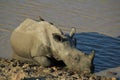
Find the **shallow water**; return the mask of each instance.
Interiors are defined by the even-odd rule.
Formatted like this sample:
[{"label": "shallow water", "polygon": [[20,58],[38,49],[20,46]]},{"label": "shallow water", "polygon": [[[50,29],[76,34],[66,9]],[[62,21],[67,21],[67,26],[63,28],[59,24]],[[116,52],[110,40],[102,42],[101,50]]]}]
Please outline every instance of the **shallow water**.
[{"label": "shallow water", "polygon": [[77,29],[78,34],[76,34],[77,42],[77,48],[89,54],[91,50],[95,50],[96,51],[96,55],[94,61],[95,67],[95,71],[98,71],[103,70],[108,68],[120,66],[120,38],[117,38],[117,36],[120,36],[120,0],[115,0],[117,1],[111,0],[0,0],[0,57],[10,57],[12,51],[9,43],[9,39],[12,31],[23,21],[27,18],[37,19],[38,16],[41,16],[46,20],[53,23],[60,28],[65,32],[69,32],[71,28],[72,27],[76,27]]}]

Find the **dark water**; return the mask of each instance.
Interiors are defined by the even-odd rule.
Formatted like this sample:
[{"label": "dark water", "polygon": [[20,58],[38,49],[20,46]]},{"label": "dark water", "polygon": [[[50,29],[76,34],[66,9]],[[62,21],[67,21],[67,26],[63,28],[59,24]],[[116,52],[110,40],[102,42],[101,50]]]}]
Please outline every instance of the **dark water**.
[{"label": "dark water", "polygon": [[88,54],[93,50],[95,50],[96,53],[94,61],[95,68],[95,72],[96,72],[110,68],[116,67],[120,66],[120,38],[115,38],[104,35],[98,33],[92,32],[88,32],[90,33],[80,33],[75,35],[75,38],[77,38],[77,48],[84,52],[86,52]]},{"label": "dark water", "polygon": [[52,22],[57,26],[63,30],[65,32],[69,32],[71,28],[72,27],[76,27],[77,29],[78,34],[76,34],[77,42],[77,48],[89,54],[91,50],[96,50],[96,54],[94,62],[95,66],[95,71],[100,71],[108,68],[120,66],[120,38],[116,37],[120,35],[120,0],[0,0],[0,57],[5,57],[9,58],[12,53],[12,49],[9,43],[9,39],[12,31],[23,21],[27,18],[37,19],[38,16],[42,16],[45,20]]}]

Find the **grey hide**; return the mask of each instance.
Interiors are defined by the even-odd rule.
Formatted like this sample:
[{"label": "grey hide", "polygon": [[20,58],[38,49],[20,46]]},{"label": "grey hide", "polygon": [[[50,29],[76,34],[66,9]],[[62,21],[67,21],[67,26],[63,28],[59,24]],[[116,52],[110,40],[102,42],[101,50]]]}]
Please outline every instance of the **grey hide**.
[{"label": "grey hide", "polygon": [[[45,21],[41,21],[39,22],[29,19],[27,19],[17,27],[13,32],[11,36],[10,42],[14,52],[13,54],[13,58],[24,61],[29,61],[36,62],[42,66],[47,67],[51,66],[53,64],[55,59],[57,61],[63,61],[68,68],[72,70],[82,72],[84,71],[91,72],[91,69],[94,56],[94,51],[92,51],[92,53],[88,55],[78,50],[74,47],[74,44],[71,45],[69,39],[72,39],[76,30],[73,27],[69,35],[69,38],[59,29],[55,26]],[[73,43],[75,43],[74,41]],[[53,61],[53,57],[54,59]]]}]

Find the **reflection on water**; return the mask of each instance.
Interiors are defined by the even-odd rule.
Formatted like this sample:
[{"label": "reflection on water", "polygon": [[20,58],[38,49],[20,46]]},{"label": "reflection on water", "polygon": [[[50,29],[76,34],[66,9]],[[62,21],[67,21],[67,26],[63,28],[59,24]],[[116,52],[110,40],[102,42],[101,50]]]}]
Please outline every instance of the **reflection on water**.
[{"label": "reflection on water", "polygon": [[[113,36],[113,37],[120,36],[120,10],[119,3],[120,5],[120,0],[115,0],[117,1],[111,0],[0,0],[0,56],[3,57],[8,57],[11,55],[12,51],[9,42],[9,38],[11,34],[11,33],[21,22],[27,18],[37,19],[37,16],[41,16],[46,20],[53,23],[60,28],[66,32],[70,31],[71,27],[76,27],[79,34],[78,36],[77,34],[78,44],[78,48],[83,51],[88,52],[90,52],[90,50],[95,49],[96,51],[96,56],[94,61],[95,63],[95,70],[97,71],[112,67],[120,66],[119,58],[120,56],[120,46],[119,48],[120,43],[120,39],[116,38],[108,37],[108,36]],[[88,33],[91,32],[97,32],[101,34],[92,33]],[[80,33],[82,32],[87,32],[85,33]],[[105,34],[106,35],[101,35],[102,34],[104,34]]]}]

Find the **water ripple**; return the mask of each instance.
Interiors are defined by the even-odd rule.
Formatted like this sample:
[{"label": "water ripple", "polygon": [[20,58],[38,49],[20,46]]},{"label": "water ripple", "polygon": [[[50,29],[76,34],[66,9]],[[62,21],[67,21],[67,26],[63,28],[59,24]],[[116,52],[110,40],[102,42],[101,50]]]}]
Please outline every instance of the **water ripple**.
[{"label": "water ripple", "polygon": [[116,38],[111,37],[97,33],[78,33],[80,34],[76,34],[75,37],[76,39],[77,37],[77,48],[83,51],[84,52],[88,53],[89,54],[92,49],[93,51],[93,48],[96,52],[95,59],[94,58],[95,70],[96,72],[100,70],[103,70],[108,68],[120,66],[120,61],[119,63],[120,59],[120,53],[119,55],[120,51],[120,40]]}]

